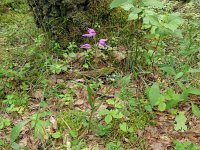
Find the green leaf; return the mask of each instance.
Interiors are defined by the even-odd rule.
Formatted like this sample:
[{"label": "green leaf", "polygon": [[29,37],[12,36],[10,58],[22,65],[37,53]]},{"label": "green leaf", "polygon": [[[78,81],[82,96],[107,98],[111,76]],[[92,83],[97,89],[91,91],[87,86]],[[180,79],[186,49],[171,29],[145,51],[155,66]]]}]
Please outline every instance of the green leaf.
[{"label": "green leaf", "polygon": [[171,75],[176,75],[176,73],[173,67],[167,66],[165,67],[159,68],[168,74]]},{"label": "green leaf", "polygon": [[144,5],[148,7],[162,8],[164,7],[163,3],[158,0],[143,0]]},{"label": "green leaf", "polygon": [[111,115],[107,115],[105,118],[105,121],[108,125],[112,120],[112,116]]},{"label": "green leaf", "polygon": [[109,99],[105,101],[110,105],[114,105],[115,103],[113,99]]},{"label": "green leaf", "polygon": [[200,69],[196,69],[190,68],[192,69],[189,69],[188,73],[200,73]]},{"label": "green leaf", "polygon": [[121,113],[119,110],[114,110],[116,111],[111,111],[113,112],[112,116],[117,119],[119,119],[123,117],[122,111]]},{"label": "green leaf", "polygon": [[160,93],[160,89],[158,84],[156,83],[154,83],[151,87],[149,91],[149,97],[151,105],[151,106],[155,106],[158,101],[159,101]]},{"label": "green leaf", "polygon": [[159,110],[161,111],[165,111],[166,109],[166,103],[162,102],[158,105]]},{"label": "green leaf", "polygon": [[110,111],[107,109],[103,109],[105,110],[101,110],[99,113],[99,115],[105,115],[109,114]]},{"label": "green leaf", "polygon": [[169,15],[167,15],[165,20],[167,21],[164,25],[165,27],[173,31],[174,32],[178,27],[184,23],[184,20],[180,17],[178,13],[174,13]]},{"label": "green leaf", "polygon": [[129,11],[132,7],[133,9],[134,5],[130,3],[126,3],[122,5],[121,8],[122,8],[127,11]]},{"label": "green leaf", "polygon": [[88,101],[90,105],[91,108],[94,108],[94,104],[92,96],[93,94],[93,90],[92,89],[88,84],[87,88],[88,96]]},{"label": "green leaf", "polygon": [[10,136],[10,140],[11,144],[17,139],[20,133],[22,128],[28,121],[23,121],[19,123],[13,128],[12,128]]},{"label": "green leaf", "polygon": [[193,104],[192,105],[192,110],[193,114],[197,117],[200,117],[200,109],[197,105]]},{"label": "green leaf", "polygon": [[124,4],[130,0],[113,0],[110,6],[111,10],[112,9],[116,7],[122,6]]},{"label": "green leaf", "polygon": [[129,14],[128,19],[129,21],[133,20],[137,20],[138,18],[138,14],[133,12]]},{"label": "green leaf", "polygon": [[179,72],[174,78],[176,80],[180,79],[184,74],[183,72]]},{"label": "green leaf", "polygon": [[200,96],[200,89],[194,88],[189,88],[188,91],[188,93]]},{"label": "green leaf", "polygon": [[176,131],[180,130],[182,132],[187,130],[186,122],[187,118],[185,116],[184,112],[179,112],[179,115],[176,116],[175,121],[176,121],[175,128]]},{"label": "green leaf", "polygon": [[60,132],[56,132],[52,134],[52,137],[56,139],[60,138],[62,136]]},{"label": "green leaf", "polygon": [[131,75],[129,75],[124,77],[119,81],[118,85],[119,84],[121,87],[125,87],[128,86],[131,80]]},{"label": "green leaf", "polygon": [[145,24],[149,25],[149,24],[157,27],[161,26],[157,15],[148,15],[146,16],[145,16],[143,20]]},{"label": "green leaf", "polygon": [[11,143],[11,147],[15,150],[20,150],[20,148],[19,144],[15,143],[17,142],[12,142],[14,143]]},{"label": "green leaf", "polygon": [[70,133],[71,137],[76,138],[78,137],[78,132],[74,130],[71,130]]},{"label": "green leaf", "polygon": [[124,132],[128,132],[128,128],[127,123],[123,122],[125,123],[120,123],[119,128],[120,126],[120,129]]}]

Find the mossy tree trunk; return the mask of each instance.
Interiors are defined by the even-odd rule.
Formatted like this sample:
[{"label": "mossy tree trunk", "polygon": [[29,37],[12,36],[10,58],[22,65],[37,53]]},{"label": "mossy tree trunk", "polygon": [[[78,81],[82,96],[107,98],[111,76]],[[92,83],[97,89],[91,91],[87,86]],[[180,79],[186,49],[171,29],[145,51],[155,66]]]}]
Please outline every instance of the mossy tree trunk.
[{"label": "mossy tree trunk", "polygon": [[79,41],[81,40],[80,36],[87,28],[92,26],[97,20],[99,21],[106,20],[106,18],[110,13],[111,9],[110,11],[108,7],[109,6],[110,0],[28,0],[28,2],[33,12],[37,26],[43,28],[46,32],[50,33],[51,37],[56,41],[63,47],[67,47],[66,46],[70,40]]}]

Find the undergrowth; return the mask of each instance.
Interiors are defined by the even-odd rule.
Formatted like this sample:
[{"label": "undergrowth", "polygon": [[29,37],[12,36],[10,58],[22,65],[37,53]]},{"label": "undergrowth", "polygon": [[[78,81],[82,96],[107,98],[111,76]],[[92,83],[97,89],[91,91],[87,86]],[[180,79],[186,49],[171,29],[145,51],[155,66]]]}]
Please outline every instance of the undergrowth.
[{"label": "undergrowth", "polygon": [[[102,29],[97,22],[94,26],[97,30],[93,29],[95,33],[88,41],[86,49],[80,49],[76,42],[71,41],[65,50],[55,41],[50,41],[47,34],[37,28],[28,6],[23,0],[17,2],[10,0],[2,0],[0,4],[0,108],[0,148],[5,149],[56,149],[93,150],[104,149],[111,150],[136,149],[144,150],[149,148],[147,139],[144,135],[147,127],[156,127],[157,114],[165,114],[172,116],[174,132],[184,132],[192,128],[189,119],[194,118],[198,120],[200,116],[200,110],[198,101],[200,94],[200,85],[199,78],[200,66],[199,62],[200,58],[199,42],[200,36],[199,15],[194,2],[182,5],[181,16],[172,11],[181,3],[170,2],[166,4],[156,3],[150,3],[146,0],[144,5],[140,3],[122,3],[118,0],[114,0],[110,7],[129,15],[129,20],[123,28],[118,26],[116,31],[111,27]],[[171,149],[198,149],[198,143],[187,141],[177,141],[173,138],[170,142]],[[192,7],[194,15],[189,13]],[[164,18],[161,22],[159,18]],[[134,11],[135,6],[138,10]]]}]

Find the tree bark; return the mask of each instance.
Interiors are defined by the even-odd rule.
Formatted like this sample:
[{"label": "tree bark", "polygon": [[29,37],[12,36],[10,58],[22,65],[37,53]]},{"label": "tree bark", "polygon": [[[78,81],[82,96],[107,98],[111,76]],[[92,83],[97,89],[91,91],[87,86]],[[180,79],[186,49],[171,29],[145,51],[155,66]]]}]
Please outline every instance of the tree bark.
[{"label": "tree bark", "polygon": [[43,28],[44,31],[50,33],[50,36],[56,41],[63,47],[66,47],[69,41],[73,41],[72,40],[80,42],[81,38],[80,37],[81,35],[87,28],[92,26],[97,20],[106,20],[106,18],[110,13],[109,7],[110,0],[28,0],[29,6],[30,6],[32,11],[33,11],[34,16],[37,26]]}]

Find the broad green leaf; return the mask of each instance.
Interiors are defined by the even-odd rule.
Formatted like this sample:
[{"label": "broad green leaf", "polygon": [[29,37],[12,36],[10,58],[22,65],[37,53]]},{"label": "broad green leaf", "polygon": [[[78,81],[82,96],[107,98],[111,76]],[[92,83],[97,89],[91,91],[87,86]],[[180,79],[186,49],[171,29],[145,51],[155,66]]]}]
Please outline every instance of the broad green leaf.
[{"label": "broad green leaf", "polygon": [[180,14],[174,13],[172,14],[171,14],[165,17],[167,18],[164,20],[168,21],[164,24],[165,27],[173,31],[175,31],[178,27],[184,23],[184,20],[178,15]]},{"label": "broad green leaf", "polygon": [[119,119],[123,117],[122,111],[121,113],[119,110],[114,110],[116,111],[111,111],[113,112],[112,115],[114,118]]},{"label": "broad green leaf", "polygon": [[159,0],[143,0],[144,5],[148,7],[162,8],[164,7],[163,3]]},{"label": "broad green leaf", "polygon": [[163,102],[161,102],[158,106],[159,110],[161,111],[165,111],[166,109],[166,104]]},{"label": "broad green leaf", "polygon": [[110,105],[114,105],[115,103],[113,99],[109,99],[105,101]]},{"label": "broad green leaf", "polygon": [[129,11],[132,7],[133,9],[134,5],[130,3],[125,3],[127,4],[124,4],[120,7],[127,11]]},{"label": "broad green leaf", "polygon": [[56,139],[60,138],[62,136],[60,132],[56,132],[52,134],[52,137]]},{"label": "broad green leaf", "polygon": [[193,68],[189,69],[188,73],[200,73],[200,69],[191,69]]},{"label": "broad green leaf", "polygon": [[17,142],[12,142],[14,143],[11,143],[11,147],[15,150],[20,150],[20,148],[19,144],[15,143]]},{"label": "broad green leaf", "polygon": [[176,80],[180,79],[184,74],[183,72],[179,72],[174,78]]},{"label": "broad green leaf", "polygon": [[108,125],[112,120],[112,116],[111,115],[107,115],[105,118],[105,121]]},{"label": "broad green leaf", "polygon": [[194,88],[189,88],[188,91],[188,93],[200,96],[200,89]]},{"label": "broad green leaf", "polygon": [[151,87],[149,91],[149,97],[151,105],[151,106],[155,106],[158,101],[159,101],[160,93],[160,89],[158,84],[156,83],[154,83]]},{"label": "broad green leaf", "polygon": [[21,131],[21,130],[23,127],[28,121],[23,121],[19,123],[13,128],[12,128],[10,136],[10,140],[11,144],[17,139]]},{"label": "broad green leaf", "polygon": [[159,68],[168,74],[171,75],[176,75],[176,73],[173,67],[167,66],[165,67]]},{"label": "broad green leaf", "polygon": [[93,90],[92,89],[88,84],[87,88],[88,96],[88,101],[90,105],[91,108],[94,108],[94,104],[92,96],[93,94]]},{"label": "broad green leaf", "polygon": [[122,123],[119,125],[120,129],[124,132],[128,132],[128,128],[127,123],[123,122],[125,123]]},{"label": "broad green leaf", "polygon": [[200,109],[197,105],[193,104],[192,105],[192,110],[193,114],[197,117],[200,117]]},{"label": "broad green leaf", "polygon": [[78,132],[74,130],[71,130],[70,133],[71,137],[76,138],[78,137]]},{"label": "broad green leaf", "polygon": [[99,113],[99,115],[106,115],[110,113],[111,112],[107,109],[103,109],[105,110],[101,110]]},{"label": "broad green leaf", "polygon": [[185,116],[184,112],[179,112],[179,115],[176,116],[175,121],[176,121],[175,128],[176,131],[180,130],[182,132],[187,130],[186,122],[187,118]]},{"label": "broad green leaf", "polygon": [[111,9],[113,9],[113,8],[121,6],[127,2],[129,2],[129,0],[113,0],[110,6]]},{"label": "broad green leaf", "polygon": [[137,20],[138,18],[138,14],[136,14],[132,12],[132,13],[129,14],[128,19],[129,21],[133,20]]},{"label": "broad green leaf", "polygon": [[158,16],[156,15],[148,15],[144,17],[143,20],[145,24],[149,25],[149,24],[157,27],[161,26],[159,22]]}]

